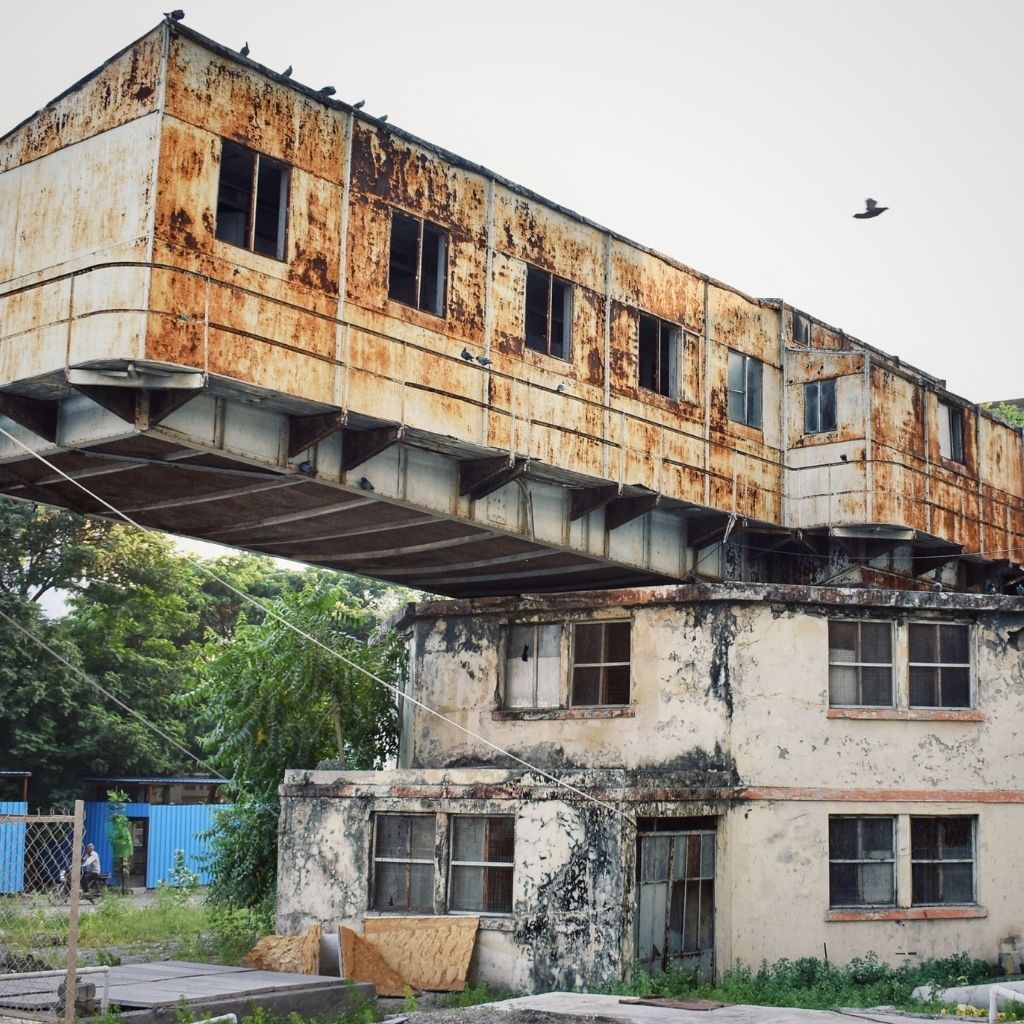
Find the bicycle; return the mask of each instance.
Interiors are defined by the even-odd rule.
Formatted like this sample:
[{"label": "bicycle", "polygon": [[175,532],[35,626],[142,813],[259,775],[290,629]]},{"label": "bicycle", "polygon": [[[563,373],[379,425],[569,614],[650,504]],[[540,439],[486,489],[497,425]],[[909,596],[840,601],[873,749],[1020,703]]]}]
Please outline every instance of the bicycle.
[{"label": "bicycle", "polygon": [[[94,903],[101,898],[106,890],[109,874],[102,873],[89,875],[87,880],[83,879],[80,885],[80,898]],[[69,871],[61,870],[57,879],[51,887],[48,893],[49,901],[54,905],[62,905],[70,902],[72,877]]]}]

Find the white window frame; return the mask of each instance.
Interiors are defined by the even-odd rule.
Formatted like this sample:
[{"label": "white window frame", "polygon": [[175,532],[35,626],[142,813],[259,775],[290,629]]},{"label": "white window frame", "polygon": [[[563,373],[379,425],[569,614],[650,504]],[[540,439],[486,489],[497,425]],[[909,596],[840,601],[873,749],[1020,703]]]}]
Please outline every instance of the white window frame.
[{"label": "white window frame", "polygon": [[[838,413],[836,389],[836,378],[821,379],[804,383],[804,434],[818,434],[835,432],[838,428]],[[831,425],[827,425],[823,422],[822,409],[822,393],[823,389],[831,390],[833,419]]]},{"label": "white window frame", "polygon": [[960,464],[965,464],[964,421],[964,410],[960,407],[939,399],[938,405],[939,445],[940,454],[945,458]]},{"label": "white window frame", "polygon": [[[502,704],[503,709],[516,711],[558,709],[564,706],[565,676],[564,662],[565,622],[514,622],[505,624],[502,628],[503,669]],[[511,703],[510,687],[511,662],[522,658],[518,642],[513,642],[513,634],[517,631],[529,631],[532,638],[529,643],[530,650],[525,661],[531,662],[532,681],[531,685],[532,699],[531,703]],[[540,663],[550,659],[539,657],[542,630],[557,631],[558,656],[557,661],[554,702],[540,702]]]}]

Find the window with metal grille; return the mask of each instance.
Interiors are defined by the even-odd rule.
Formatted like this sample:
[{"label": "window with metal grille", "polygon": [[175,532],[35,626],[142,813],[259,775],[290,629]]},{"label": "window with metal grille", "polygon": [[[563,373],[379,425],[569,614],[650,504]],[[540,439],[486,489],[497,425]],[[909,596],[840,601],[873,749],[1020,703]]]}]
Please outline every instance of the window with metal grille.
[{"label": "window with metal grille", "polygon": [[762,426],[762,390],[763,364],[753,357],[730,351],[728,357],[728,419],[760,429]]},{"label": "window with metal grille", "polygon": [[504,707],[509,708],[558,708],[562,700],[561,649],[562,623],[542,623],[538,624],[520,624],[507,627],[505,631],[505,664]]},{"label": "window with metal grille", "polygon": [[630,703],[631,624],[628,620],[604,622],[576,623],[573,628],[572,683],[571,703],[575,706],[606,705],[622,705]]},{"label": "window with metal grille", "polygon": [[894,906],[896,902],[895,876],[895,817],[853,817],[829,816],[830,906],[835,907]]},{"label": "window with metal grille", "polygon": [[638,349],[639,383],[642,388],[669,397],[676,397],[679,393],[679,368],[680,328],[655,317],[640,313],[638,327]]},{"label": "window with metal grille", "polygon": [[835,379],[823,380],[804,383],[805,433],[821,433],[835,431],[837,427],[836,384]]},{"label": "window with metal grille", "polygon": [[969,708],[971,703],[970,628],[964,624],[909,623],[909,638],[910,707]]},{"label": "window with metal grille", "polygon": [[964,455],[964,440],[963,409],[940,400],[939,405],[939,441],[940,453],[943,457],[962,464],[965,460]]},{"label": "window with metal grille", "polygon": [[436,825],[434,815],[377,814],[375,824],[373,906],[375,910],[434,912],[435,851],[435,835]]},{"label": "window with metal grille", "polygon": [[394,210],[392,214],[389,261],[388,295],[391,299],[438,316],[444,316],[448,242],[447,233],[439,226],[423,219],[409,216]]},{"label": "window with metal grille", "polygon": [[829,622],[829,702],[832,707],[853,706],[893,707],[892,638],[892,624],[888,622],[833,620]]},{"label": "window with metal grille", "polygon": [[565,360],[569,360],[572,314],[572,285],[550,273],[527,265],[525,320],[525,343],[527,348]]},{"label": "window with metal grille", "polygon": [[285,259],[289,179],[289,168],[284,164],[223,139],[217,207],[216,239],[280,260]]},{"label": "window with metal grille", "polygon": [[472,911],[488,913],[511,913],[514,851],[514,818],[510,816],[458,816],[451,817],[451,861],[449,903],[448,909],[452,911]]},{"label": "window with metal grille", "polygon": [[912,905],[969,904],[975,902],[975,841],[976,817],[914,817],[910,819],[911,834]]}]

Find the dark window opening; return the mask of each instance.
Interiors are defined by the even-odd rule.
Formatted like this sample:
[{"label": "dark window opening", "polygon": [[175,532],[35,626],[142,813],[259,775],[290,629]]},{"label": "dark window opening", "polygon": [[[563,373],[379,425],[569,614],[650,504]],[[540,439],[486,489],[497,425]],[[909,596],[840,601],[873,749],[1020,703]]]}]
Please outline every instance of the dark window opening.
[{"label": "dark window opening", "polygon": [[631,624],[628,620],[614,622],[576,623],[573,630],[572,705],[577,706],[608,705],[624,705],[629,703],[630,695]]},{"label": "dark window opening", "polygon": [[910,703],[912,707],[967,708],[971,705],[969,626],[961,624],[910,623],[909,629]]},{"label": "dark window opening", "polygon": [[448,910],[493,913],[510,913],[512,909],[512,893],[514,846],[514,820],[512,816],[458,816],[451,818],[451,886]]},{"label": "dark window opening", "polygon": [[437,316],[444,316],[448,240],[443,228],[424,220],[392,211],[388,290],[389,298]]},{"label": "dark window opening", "polygon": [[895,878],[895,817],[829,817],[830,905],[834,907],[893,906],[896,901]]},{"label": "dark window opening", "polygon": [[289,171],[285,165],[225,140],[222,148],[215,237],[219,240],[280,260],[285,258]]},{"label": "dark window opening", "polygon": [[962,464],[965,462],[964,451],[964,433],[963,412],[961,408],[939,401],[939,439],[940,453],[943,457]]},{"label": "dark window opening", "polygon": [[642,388],[670,397],[678,396],[678,366],[679,330],[676,326],[646,314],[639,314],[638,341],[639,383]]},{"label": "dark window opening", "polygon": [[794,311],[793,318],[793,336],[795,344],[809,346],[811,342],[811,324],[809,319],[805,316]]},{"label": "dark window opening", "polygon": [[571,284],[537,268],[527,265],[525,324],[525,343],[527,348],[562,359],[568,360],[570,353],[571,309]]},{"label": "dark window opening", "polygon": [[804,388],[805,433],[821,433],[835,431],[837,427],[836,384],[835,379],[806,382]]},{"label": "dark window opening", "polygon": [[728,419],[759,429],[762,427],[762,389],[763,365],[758,359],[730,350],[728,358]]},{"label": "dark window opening", "polygon": [[912,905],[970,904],[975,902],[974,873],[975,843],[975,817],[924,818],[911,818]]}]

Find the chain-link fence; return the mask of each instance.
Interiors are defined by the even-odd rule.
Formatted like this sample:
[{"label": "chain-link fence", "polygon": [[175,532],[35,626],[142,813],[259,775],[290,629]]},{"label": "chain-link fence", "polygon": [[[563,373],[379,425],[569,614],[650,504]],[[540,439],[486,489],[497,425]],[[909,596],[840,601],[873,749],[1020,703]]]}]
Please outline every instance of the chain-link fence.
[{"label": "chain-link fence", "polygon": [[75,991],[78,1000],[88,997],[87,987],[76,983],[80,872],[83,830],[83,805],[79,800],[72,815],[0,814],[0,1016],[74,1020],[76,1000],[65,1000],[64,992]]}]

